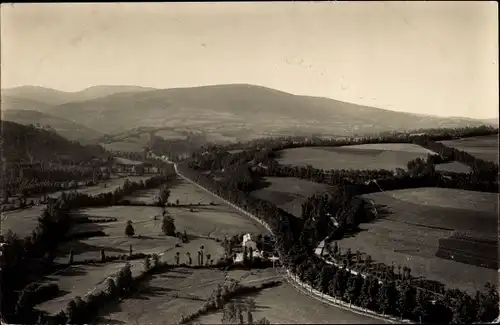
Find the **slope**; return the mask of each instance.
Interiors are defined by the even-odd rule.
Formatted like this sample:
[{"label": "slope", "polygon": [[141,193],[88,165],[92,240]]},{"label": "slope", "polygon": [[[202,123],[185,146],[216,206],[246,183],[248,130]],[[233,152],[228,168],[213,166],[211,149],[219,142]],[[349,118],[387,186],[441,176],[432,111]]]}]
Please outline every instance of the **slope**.
[{"label": "slope", "polygon": [[16,110],[23,109],[27,110],[44,111],[53,105],[33,99],[15,96],[2,93],[0,100],[2,113],[8,110]]},{"label": "slope", "polygon": [[40,112],[35,110],[21,109],[10,109],[8,110],[2,111],[2,120],[7,121],[11,121],[19,124],[28,125],[30,124],[37,125],[44,127],[48,125],[58,133],[69,140],[79,140],[86,141],[95,139],[103,135],[101,132],[92,129],[69,120]]},{"label": "slope", "polygon": [[[40,108],[35,110],[43,111],[47,108],[54,105],[59,105],[65,103],[89,100],[114,94],[124,92],[137,92],[153,90],[155,88],[150,88],[137,86],[119,85],[111,85],[109,86],[93,86],[77,92],[68,92],[37,86],[24,86],[6,89],[2,89],[1,93],[2,98],[7,97],[5,109],[36,109],[33,107],[21,107],[17,104],[13,107],[11,107],[13,101],[22,99],[30,101],[34,101],[45,104],[45,106],[39,105]],[[14,100],[9,99],[8,97],[14,97]]]},{"label": "slope", "polygon": [[107,154],[102,147],[94,145],[82,145],[77,142],[68,140],[52,131],[37,128],[33,126],[27,126],[8,121],[1,121],[0,126],[1,140],[0,144],[1,148],[1,156],[2,162],[9,162],[52,161],[57,162],[61,161],[88,162],[95,158],[99,158],[107,157]]},{"label": "slope", "polygon": [[462,126],[468,124],[476,125],[483,123],[468,119],[429,117],[374,108],[318,97],[299,96],[259,86],[239,84],[189,88],[180,88],[128,93],[120,93],[87,101],[59,105],[48,109],[51,114],[73,120],[92,128],[99,129],[107,133],[124,131],[138,126],[151,127],[159,127],[172,126],[201,131],[218,130],[222,132],[244,135],[274,133],[298,133],[345,134],[355,132],[365,133],[388,130]]}]

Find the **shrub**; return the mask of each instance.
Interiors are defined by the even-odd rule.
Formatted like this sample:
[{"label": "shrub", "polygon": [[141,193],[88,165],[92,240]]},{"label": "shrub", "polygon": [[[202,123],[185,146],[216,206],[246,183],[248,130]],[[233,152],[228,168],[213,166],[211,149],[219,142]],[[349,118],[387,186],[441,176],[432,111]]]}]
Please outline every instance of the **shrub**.
[{"label": "shrub", "polygon": [[132,221],[128,220],[125,229],[125,235],[129,237],[131,237],[135,235],[135,231],[132,224]]},{"label": "shrub", "polygon": [[171,236],[175,236],[176,232],[176,230],[173,217],[169,215],[165,215],[163,218],[162,223],[162,231],[164,235]]}]

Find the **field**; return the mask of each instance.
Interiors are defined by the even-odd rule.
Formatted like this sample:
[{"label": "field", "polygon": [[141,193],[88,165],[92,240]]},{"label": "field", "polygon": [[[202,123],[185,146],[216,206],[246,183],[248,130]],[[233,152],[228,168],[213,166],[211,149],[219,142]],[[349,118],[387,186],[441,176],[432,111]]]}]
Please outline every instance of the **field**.
[{"label": "field", "polygon": [[[148,283],[144,283],[140,292],[130,298],[125,300],[119,305],[103,311],[96,323],[117,324],[174,324],[184,315],[188,315],[196,312],[210,296],[217,286],[224,284],[225,278],[223,271],[206,269],[190,269],[181,267],[153,277]],[[258,281],[267,279],[271,276],[277,277],[273,270],[257,270],[255,271],[228,271],[228,277],[238,280],[245,284],[254,284]]]},{"label": "field", "polygon": [[[221,203],[213,196],[208,194],[203,190],[185,181],[178,177],[170,182],[168,186],[171,190],[170,196],[167,202],[174,203],[178,200],[180,205],[193,204],[209,204],[212,202],[216,202]],[[134,194],[126,197],[126,199],[145,202],[150,204],[154,202],[154,197],[159,194],[159,189],[148,189],[135,192]]]},{"label": "field", "polygon": [[310,165],[316,168],[328,170],[331,169],[386,169],[390,170],[398,168],[402,168],[406,169],[407,162],[418,157],[423,157],[434,152],[413,144],[387,143],[389,144],[372,144],[356,145],[337,147],[307,147],[287,149],[281,151],[281,156],[278,161],[282,164],[297,165],[305,166]]},{"label": "field", "polygon": [[[72,247],[76,258],[99,258],[100,249],[118,254],[128,253],[129,245],[133,246],[134,251],[147,253],[156,252],[165,252],[172,262],[176,253],[171,251],[179,241],[175,238],[161,235],[161,219],[162,209],[157,207],[117,206],[112,207],[94,208],[83,209],[74,213],[96,218],[103,217],[109,217],[118,218],[116,222],[84,224],[77,225],[73,232],[82,232],[102,230],[108,236],[92,237],[67,243],[61,247],[61,253],[67,254]],[[246,232],[255,233],[262,233],[264,229],[260,225],[245,217],[226,205],[221,204],[213,206],[197,206],[193,208],[181,207],[173,207],[167,208],[167,212],[174,217],[177,232],[187,232],[191,242],[182,245],[176,251],[180,252],[183,259],[188,251],[194,255],[201,245],[205,245],[205,251],[212,254],[214,260],[222,255],[222,248],[214,239]],[[180,199],[181,203],[200,202],[209,203],[216,199],[192,184],[177,179],[177,184],[171,188],[171,197]],[[136,236],[131,238],[124,236],[124,231],[127,220],[132,220]]]},{"label": "field", "polygon": [[494,162],[498,164],[498,148],[499,144],[498,135],[491,135],[487,136],[482,136],[474,137],[452,140],[441,141],[444,145],[464,151],[478,158],[488,161]]},{"label": "field", "polygon": [[459,162],[455,161],[447,163],[439,164],[435,165],[435,170],[438,171],[450,172],[465,173],[470,173],[472,169],[468,166]]},{"label": "field", "polygon": [[[180,252],[180,262],[187,262],[187,252],[191,253],[193,263],[197,264],[196,253],[203,244],[205,256],[209,254],[215,263],[223,254],[223,247],[214,239],[244,233],[266,233],[262,226],[245,217],[226,205],[217,205],[213,206],[197,206],[192,210],[180,207],[166,209],[174,217],[176,230],[182,233],[185,229],[189,239],[189,243],[183,243],[177,238],[161,234],[161,208],[145,206],[117,206],[81,209],[73,212],[75,216],[85,215],[92,218],[109,217],[117,218],[117,222],[76,224],[69,234],[75,234],[101,230],[105,235],[72,240],[60,245],[56,262],[67,263],[69,251],[73,250],[75,262],[85,259],[98,259],[102,248],[106,255],[117,255],[128,254],[130,244],[134,253],[160,253],[162,260],[174,264],[176,253]],[[65,293],[61,297],[44,303],[39,307],[52,313],[64,307],[67,302],[76,295],[82,296],[91,288],[116,272],[122,263],[109,263],[104,266],[82,266],[73,272],[57,274],[51,277],[51,281],[56,282]],[[219,284],[209,279],[224,279],[220,271],[197,270],[196,272],[216,272],[217,276],[208,274],[189,275],[181,282],[179,277],[171,276],[175,285],[186,287],[192,286],[192,295],[202,295],[203,287]],[[213,198],[190,183],[179,180],[171,189],[172,198],[183,198],[185,204],[192,200],[196,201],[211,202]],[[132,237],[125,236],[124,231],[127,220],[132,220],[136,235]],[[192,308],[181,300],[173,303],[180,308]],[[131,261],[134,269],[140,269],[142,260]],[[162,304],[168,304],[168,301],[163,301]],[[164,285],[172,285],[169,281]]]},{"label": "field", "polygon": [[308,197],[312,196],[313,194],[320,193],[327,191],[329,187],[326,185],[291,177],[267,177],[264,181],[270,184],[266,187],[253,192],[252,195],[261,199],[270,201],[280,208],[300,218],[302,213],[301,207]]},{"label": "field", "polygon": [[31,234],[31,233],[35,228],[38,224],[38,219],[43,211],[46,205],[39,205],[26,209],[9,211],[1,213],[1,222],[0,224],[1,232],[3,235],[10,230],[17,234],[21,239]]},{"label": "field", "polygon": [[[38,219],[46,205],[38,205],[31,208],[6,212],[2,212],[1,221],[1,232],[2,234],[6,233],[9,229],[16,233],[21,239],[29,235],[34,230],[38,223]],[[135,181],[146,180],[150,176],[130,176],[125,178],[114,178],[95,186],[83,187],[76,190],[76,191],[90,195],[99,195],[97,194],[113,191],[124,184],[125,179],[129,179],[131,181]],[[50,193],[49,197],[58,197],[64,192],[70,192],[68,191],[59,191]]]},{"label": "field", "polygon": [[[277,287],[265,289],[258,293],[246,296],[241,298],[251,298],[255,300],[256,310],[253,314],[253,319],[257,320],[265,316],[272,324],[329,324],[370,323],[375,324],[381,322],[372,318],[359,315],[322,303],[314,299],[299,292],[289,284],[285,283]],[[191,324],[221,324],[222,312],[217,312],[202,316],[193,321]]]},{"label": "field", "polygon": [[139,165],[143,163],[140,161],[127,159],[127,158],[118,157],[114,157],[115,162],[118,164],[135,165]]},{"label": "field", "polygon": [[135,152],[142,152],[144,148],[145,144],[140,143],[136,142],[131,142],[124,140],[122,141],[118,141],[110,143],[98,143],[107,150],[114,151]]},{"label": "field", "polygon": [[[439,250],[449,250],[453,248],[443,246],[443,239],[451,237],[458,232],[467,233],[476,239],[489,240],[490,244],[497,241],[497,194],[436,188],[419,188],[370,194],[363,197],[386,207],[389,211],[386,216],[380,214],[378,220],[360,225],[361,231],[353,236],[339,240],[339,246],[344,249],[350,248],[353,252],[357,250],[371,255],[375,261],[387,264],[406,265],[410,267],[413,275],[439,281],[449,286],[473,292],[477,289],[481,289],[487,281],[497,282],[497,270],[459,262],[452,259],[447,259],[436,256]],[[474,241],[463,241],[456,254],[473,251],[476,256],[495,259],[499,256],[484,256],[484,251],[474,251]]]},{"label": "field", "polygon": [[[100,266],[73,266],[63,271],[56,273],[51,276],[46,277],[46,283],[57,283],[60,290],[60,295],[56,298],[37,305],[37,309],[48,312],[50,314],[57,314],[69,301],[77,296],[83,297],[99,284],[104,285],[104,279],[117,273],[119,270],[125,263],[121,262],[122,263],[111,263]],[[136,260],[133,264],[138,264]]]}]

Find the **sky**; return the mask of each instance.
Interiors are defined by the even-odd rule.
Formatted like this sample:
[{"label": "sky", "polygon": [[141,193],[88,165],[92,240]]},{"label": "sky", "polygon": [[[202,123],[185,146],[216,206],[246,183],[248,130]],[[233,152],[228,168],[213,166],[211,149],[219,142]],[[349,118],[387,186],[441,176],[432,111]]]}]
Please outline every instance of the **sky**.
[{"label": "sky", "polygon": [[25,85],[34,85],[74,92],[95,85],[133,85],[169,88],[236,83],[255,84],[301,95],[321,96],[354,103],[400,111],[443,116],[460,116],[476,118],[498,118],[498,7],[496,2],[362,2],[162,3],[1,4],[1,88],[8,88]]}]

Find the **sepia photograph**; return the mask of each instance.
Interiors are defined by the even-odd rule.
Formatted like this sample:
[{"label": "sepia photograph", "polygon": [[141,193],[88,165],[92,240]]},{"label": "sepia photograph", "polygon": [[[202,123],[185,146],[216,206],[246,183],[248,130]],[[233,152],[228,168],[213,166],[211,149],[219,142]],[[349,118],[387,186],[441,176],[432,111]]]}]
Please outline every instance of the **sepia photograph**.
[{"label": "sepia photograph", "polygon": [[1,324],[130,324],[134,325],[211,324],[420,324],[499,323],[499,87],[498,2],[488,1],[267,1],[213,2],[2,3],[0,9],[0,320]]}]

